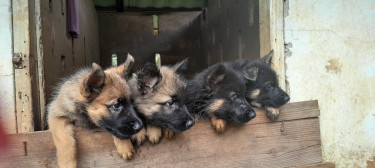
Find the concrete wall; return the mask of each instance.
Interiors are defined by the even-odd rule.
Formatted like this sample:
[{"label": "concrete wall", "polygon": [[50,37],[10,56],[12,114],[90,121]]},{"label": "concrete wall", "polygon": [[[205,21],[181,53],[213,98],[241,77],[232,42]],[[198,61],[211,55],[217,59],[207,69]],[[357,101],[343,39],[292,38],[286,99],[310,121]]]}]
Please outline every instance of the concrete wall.
[{"label": "concrete wall", "polygon": [[166,13],[158,15],[159,35],[153,35],[153,19],[152,15],[145,15],[138,13],[127,12],[125,13],[99,13],[100,37],[100,43],[101,61],[104,66],[111,66],[111,55],[115,52],[118,56],[118,62],[119,64],[123,62],[128,52],[134,56],[135,60],[134,69],[138,68],[147,62],[154,62],[155,53],[161,53],[161,64],[173,64],[189,56],[189,66],[194,65],[196,68],[190,68],[189,72],[200,71],[207,63],[201,61],[200,34],[200,12],[182,12]]},{"label": "concrete wall", "polygon": [[324,161],[335,162],[338,167],[366,167],[366,162],[375,156],[375,30],[375,1],[371,0],[356,1],[312,0],[294,0],[285,2],[285,28],[286,56],[286,72],[292,102],[318,99],[321,112],[320,118],[323,155]]},{"label": "concrete wall", "polygon": [[238,0],[234,1],[228,0],[208,0],[207,4],[207,8],[203,15],[202,26],[202,45],[203,53],[207,58],[208,66],[218,62],[229,61],[240,59],[246,59],[253,60],[259,58],[260,53],[259,42],[259,0]]},{"label": "concrete wall", "polygon": [[66,0],[54,0],[52,1],[41,1],[42,33],[42,41],[43,47],[46,94],[47,104],[50,100],[53,89],[60,80],[62,78],[70,74],[82,66],[91,66],[92,62],[100,63],[99,44],[99,39],[98,16],[91,0],[80,0],[79,16],[80,34],[79,38],[73,39],[70,36],[67,32],[66,19]]},{"label": "concrete wall", "polygon": [[14,82],[14,73],[12,61],[13,54],[13,50],[12,45],[13,45],[12,36],[12,15],[11,0],[2,0],[0,3],[0,64],[0,122],[4,127],[6,132],[11,133],[16,133],[16,120],[15,116],[16,116],[14,108],[15,108]]}]

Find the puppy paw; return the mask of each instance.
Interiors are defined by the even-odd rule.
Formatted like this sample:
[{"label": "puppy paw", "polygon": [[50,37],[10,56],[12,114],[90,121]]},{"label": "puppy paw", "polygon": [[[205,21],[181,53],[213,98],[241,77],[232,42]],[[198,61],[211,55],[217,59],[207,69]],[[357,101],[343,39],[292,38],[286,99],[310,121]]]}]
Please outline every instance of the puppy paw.
[{"label": "puppy paw", "polygon": [[174,136],[175,134],[176,133],[171,130],[167,128],[164,128],[163,131],[164,136],[168,139],[172,139]]},{"label": "puppy paw", "polygon": [[125,160],[130,160],[135,152],[135,150],[133,146],[131,141],[129,140],[121,140],[114,137],[114,142],[118,153],[120,157],[124,159]]},{"label": "puppy paw", "polygon": [[153,144],[155,144],[159,142],[162,137],[162,129],[158,127],[151,126],[147,126],[147,128],[146,133],[149,141]]},{"label": "puppy paw", "polygon": [[211,119],[211,123],[214,129],[217,133],[221,133],[225,131],[226,123],[226,121],[221,119],[215,118],[217,117],[212,117]]},{"label": "puppy paw", "polygon": [[266,110],[266,114],[269,119],[273,121],[277,120],[279,117],[280,112],[279,108],[267,107],[264,109]]},{"label": "puppy paw", "polygon": [[146,130],[143,128],[141,131],[136,134],[132,136],[131,140],[137,144],[137,145],[141,145],[143,143],[146,138]]}]

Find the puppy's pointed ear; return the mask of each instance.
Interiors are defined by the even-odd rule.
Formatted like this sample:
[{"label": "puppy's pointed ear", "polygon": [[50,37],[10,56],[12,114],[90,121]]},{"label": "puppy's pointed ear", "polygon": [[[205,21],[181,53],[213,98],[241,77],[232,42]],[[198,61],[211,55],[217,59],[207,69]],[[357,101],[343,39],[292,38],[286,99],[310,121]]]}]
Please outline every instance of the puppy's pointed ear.
[{"label": "puppy's pointed ear", "polygon": [[123,77],[125,77],[129,72],[134,62],[134,60],[133,56],[128,53],[127,57],[124,63],[116,67],[110,68],[112,69],[119,75]]},{"label": "puppy's pointed ear", "polygon": [[271,65],[272,61],[272,59],[274,51],[272,49],[269,53],[257,61],[259,61],[261,63],[268,64],[266,65]]},{"label": "puppy's pointed ear", "polygon": [[213,90],[218,87],[217,86],[217,85],[224,80],[225,76],[226,68],[221,64],[218,65],[210,71],[209,72],[205,77],[205,85],[208,89],[212,91]]},{"label": "puppy's pointed ear", "polygon": [[155,64],[147,63],[142,68],[142,69],[137,72],[136,75],[138,79],[138,84],[140,93],[143,95],[144,95],[150,92],[158,83],[161,79],[161,75],[159,70],[157,66]]},{"label": "puppy's pointed ear", "polygon": [[246,69],[245,67],[241,73],[244,78],[251,81],[256,81],[258,74],[258,72],[259,68],[257,67],[246,67]]},{"label": "puppy's pointed ear", "polygon": [[247,65],[248,61],[249,60],[243,60],[245,59],[241,60],[238,60],[232,63],[232,65],[233,69],[237,70],[241,70]]},{"label": "puppy's pointed ear", "polygon": [[180,74],[186,72],[186,71],[188,68],[188,58],[187,58],[182,61],[175,64],[172,68],[173,69],[174,69],[177,74]]},{"label": "puppy's pointed ear", "polygon": [[81,88],[81,94],[85,97],[89,99],[95,98],[98,94],[99,95],[104,85],[106,75],[105,74],[101,67],[98,64],[94,63],[92,65],[92,70],[84,80],[84,81]]}]

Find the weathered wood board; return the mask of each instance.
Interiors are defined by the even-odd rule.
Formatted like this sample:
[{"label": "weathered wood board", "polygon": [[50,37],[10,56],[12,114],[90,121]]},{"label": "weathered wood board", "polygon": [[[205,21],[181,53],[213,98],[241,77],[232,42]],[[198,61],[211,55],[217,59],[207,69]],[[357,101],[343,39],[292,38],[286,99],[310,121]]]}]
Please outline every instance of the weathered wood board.
[{"label": "weathered wood board", "polygon": [[[322,157],[319,126],[319,110],[317,101],[309,101],[287,104],[282,108],[281,115],[278,121],[274,122],[267,120],[263,111],[257,111],[257,118],[245,125],[241,126],[229,126],[223,134],[216,134],[211,127],[209,122],[203,121],[198,123],[191,129],[177,136],[171,140],[163,139],[160,144],[152,145],[146,142],[141,146],[137,148],[137,152],[131,161],[124,161],[118,157],[111,135],[100,129],[89,130],[85,129],[77,129],[79,163],[79,167],[287,167],[308,165],[322,162]],[[55,149],[50,132],[46,131],[39,132],[11,135],[10,138],[11,147],[8,153],[3,153],[0,157],[0,167],[56,167],[57,163],[55,155]]]}]

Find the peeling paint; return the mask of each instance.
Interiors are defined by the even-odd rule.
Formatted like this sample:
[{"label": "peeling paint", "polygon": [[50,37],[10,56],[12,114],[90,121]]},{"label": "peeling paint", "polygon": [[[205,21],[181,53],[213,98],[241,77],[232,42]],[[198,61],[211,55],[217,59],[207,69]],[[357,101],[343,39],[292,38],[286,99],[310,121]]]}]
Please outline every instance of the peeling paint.
[{"label": "peeling paint", "polygon": [[375,155],[373,158],[367,161],[367,168],[375,168]]},{"label": "peeling paint", "polygon": [[332,72],[338,74],[341,72],[342,65],[340,64],[338,59],[336,58],[334,59],[332,59],[328,60],[329,65],[326,65],[325,68],[328,72]]},{"label": "peeling paint", "polygon": [[293,44],[289,42],[290,43],[285,43],[284,46],[284,56],[287,57],[293,56],[291,55],[293,54],[290,49],[293,47]]},{"label": "peeling paint", "polygon": [[[285,74],[286,74],[288,67],[287,63],[286,62],[287,59],[292,56],[293,53],[292,53],[290,49],[293,47],[293,44],[289,42],[290,43],[285,43],[284,46],[284,54],[285,60],[284,64],[285,64],[284,66],[285,70]],[[287,93],[290,94],[290,87],[289,83],[288,76],[285,76],[285,88]]]}]

